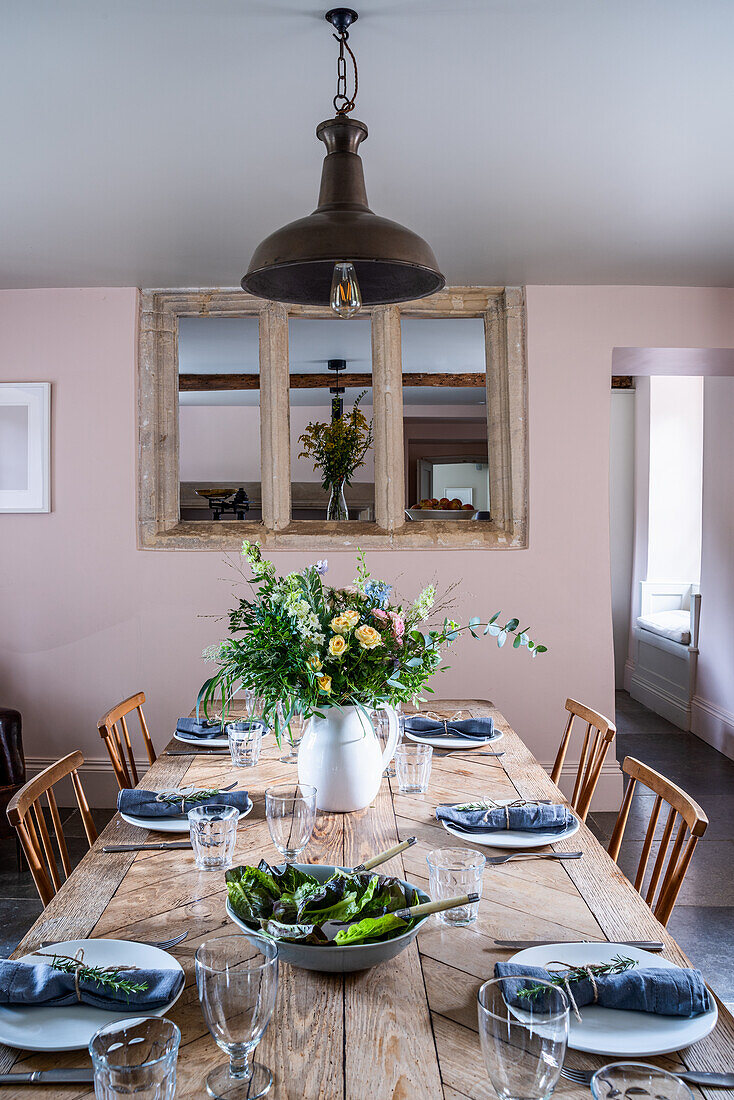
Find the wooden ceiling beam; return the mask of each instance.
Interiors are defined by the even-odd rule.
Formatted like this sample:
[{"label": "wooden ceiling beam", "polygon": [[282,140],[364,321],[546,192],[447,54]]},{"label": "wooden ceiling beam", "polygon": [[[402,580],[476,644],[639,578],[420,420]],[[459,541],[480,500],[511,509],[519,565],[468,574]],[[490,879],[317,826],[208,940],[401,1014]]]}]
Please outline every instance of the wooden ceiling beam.
[{"label": "wooden ceiling beam", "polygon": [[[235,390],[254,390],[260,388],[260,374],[179,374],[179,392]],[[417,387],[442,387],[485,388],[485,373],[403,373],[403,385]],[[290,388],[295,389],[324,389],[336,384],[336,372],[319,374],[304,374],[294,373],[290,375]],[[368,388],[372,385],[372,374],[339,373],[339,387]]]}]

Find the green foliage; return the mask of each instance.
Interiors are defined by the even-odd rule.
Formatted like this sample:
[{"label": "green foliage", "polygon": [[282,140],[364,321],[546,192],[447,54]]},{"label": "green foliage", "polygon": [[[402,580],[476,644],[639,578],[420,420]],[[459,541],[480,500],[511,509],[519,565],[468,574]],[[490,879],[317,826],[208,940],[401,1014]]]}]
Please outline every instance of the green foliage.
[{"label": "green foliage", "polygon": [[323,488],[327,490],[342,482],[349,484],[354,474],[364,463],[365,457],[373,441],[372,426],[358,406],[367,391],[363,391],[356,399],[352,411],[328,423],[320,422],[310,422],[298,441],[304,446],[298,457],[313,458],[314,469],[321,473]]},{"label": "green foliage", "polygon": [[48,956],[39,951],[42,957],[49,958],[49,964],[52,969],[71,974],[76,974],[79,981],[90,982],[117,992],[123,992],[129,995],[145,992],[148,988],[147,983],[135,983],[124,975],[138,968],[134,967],[127,968],[114,966],[108,967],[85,965],[79,959],[70,956],[55,954]]},{"label": "green foliage", "polygon": [[435,589],[429,584],[410,605],[390,601],[391,585],[371,577],[363,552],[358,553],[356,580],[346,588],[333,588],[323,581],[325,562],[279,578],[272,563],[263,557],[258,545],[244,542],[242,553],[252,572],[250,597],[240,597],[229,613],[229,637],[205,654],[216,663],[216,671],[201,687],[196,707],[226,716],[234,694],[247,688],[264,700],[262,718],[274,729],[278,743],[295,714],[324,716],[329,707],[357,706],[366,716],[373,707],[421,700],[424,692],[433,693],[428,682],[442,667],[442,651],[467,632],[476,639],[481,633],[495,637],[500,648],[510,636],[516,649],[525,648],[534,656],[547,648],[534,642],[513,616],[502,626],[499,611],[486,622],[474,614],[465,628],[445,616],[440,624],[425,626],[435,600]]}]

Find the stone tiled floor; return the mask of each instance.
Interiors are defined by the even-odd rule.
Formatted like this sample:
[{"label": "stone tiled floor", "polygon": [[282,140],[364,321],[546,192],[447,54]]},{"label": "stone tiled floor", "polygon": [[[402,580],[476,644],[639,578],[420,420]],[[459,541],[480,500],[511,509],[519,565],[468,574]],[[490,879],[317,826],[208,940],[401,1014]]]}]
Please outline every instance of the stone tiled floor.
[{"label": "stone tiled floor", "polygon": [[[726,1002],[734,1002],[734,793],[734,763],[692,735],[683,732],[631,699],[627,692],[617,692],[617,756],[620,761],[627,755],[637,756],[680,785],[699,801],[711,821],[707,834],[699,844],[668,927],[694,963],[703,970],[714,989]],[[0,956],[11,952],[42,910],[29,871],[18,872],[14,841],[0,841]],[[626,873],[633,874],[644,836],[651,803],[650,796],[640,793],[634,802],[619,862]],[[72,863],[79,862],[87,848],[78,811],[67,811],[64,823]],[[617,814],[592,812],[588,824],[603,843],[608,842]],[[94,810],[96,826],[100,831],[112,816],[113,810]]]},{"label": "stone tiled floor", "polygon": [[[620,762],[628,755],[635,756],[664,774],[699,802],[711,821],[706,834],[699,843],[668,926],[670,931],[695,965],[702,969],[711,985],[725,1002],[734,1002],[734,800],[734,763],[690,733],[684,733],[631,698],[625,691],[617,693],[616,712],[617,727],[616,754]],[[638,786],[620,855],[620,865],[627,875],[634,876],[654,797]],[[616,818],[616,813],[591,813],[588,824],[603,843],[607,844]],[[658,832],[662,831],[666,817],[663,812]]]}]

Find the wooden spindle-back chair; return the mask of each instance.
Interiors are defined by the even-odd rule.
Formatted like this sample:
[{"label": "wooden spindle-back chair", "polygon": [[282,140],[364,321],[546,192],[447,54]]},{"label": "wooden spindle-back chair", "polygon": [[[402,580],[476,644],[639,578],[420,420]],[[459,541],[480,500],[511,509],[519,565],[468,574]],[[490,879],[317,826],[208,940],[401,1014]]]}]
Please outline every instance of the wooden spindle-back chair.
[{"label": "wooden spindle-back chair", "polygon": [[566,699],[565,708],[569,715],[566,726],[551,774],[552,781],[558,785],[570,741],[574,719],[579,718],[587,724],[581,754],[570,804],[580,819],[585,821],[601,772],[610,745],[616,734],[616,727],[608,718],[573,699]]},{"label": "wooden spindle-back chair", "polygon": [[136,711],[141,729],[143,740],[150,764],[155,763],[156,755],[142,709],[146,695],[141,691],[116,705],[99,720],[98,729],[109,753],[118,784],[120,789],[131,788],[137,785],[139,778],[130,734],[126,720],[127,716]]},{"label": "wooden spindle-back chair", "polygon": [[48,904],[62,884],[62,876],[59,870],[41,800],[41,795],[46,794],[51,819],[61,862],[64,880],[72,870],[53,787],[62,778],[70,776],[86,835],[90,846],[97,840],[97,833],[77,770],[84,762],[82,752],[75,751],[46,768],[22,787],[13,797],[7,807],[7,816],[16,831],[44,906]]},{"label": "wooden spindle-back chair", "polygon": [[[708,825],[708,819],[701,807],[680,788],[662,775],[635,758],[626,757],[621,768],[630,778],[610,842],[608,852],[617,861],[637,783],[642,783],[657,796],[652,810],[634,883],[635,887],[641,894],[663,802],[670,808],[659,842],[659,847],[644,897],[657,919],[665,926],[671,914],[698,841],[704,834]],[[679,828],[673,841],[676,822]]]}]

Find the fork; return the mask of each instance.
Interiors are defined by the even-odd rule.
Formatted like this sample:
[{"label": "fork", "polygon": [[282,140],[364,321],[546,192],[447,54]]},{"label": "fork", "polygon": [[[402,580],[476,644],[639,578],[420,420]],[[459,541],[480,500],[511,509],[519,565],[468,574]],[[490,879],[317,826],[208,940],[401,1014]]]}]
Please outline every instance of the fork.
[{"label": "fork", "polygon": [[500,865],[514,859],[522,857],[540,859],[577,859],[582,858],[583,852],[559,852],[539,853],[527,851],[519,851],[501,856],[487,857],[486,863],[494,865]]},{"label": "fork", "polygon": [[[672,1074],[688,1083],[703,1085],[712,1088],[734,1088],[734,1073],[716,1073],[693,1071],[684,1071]],[[564,1065],[561,1070],[561,1076],[577,1084],[589,1086],[593,1075],[595,1071],[568,1068]]]},{"label": "fork", "polygon": [[[188,935],[188,930],[179,935],[160,941],[133,941],[147,946],[164,950],[171,948],[182,942]],[[44,941],[34,950],[38,951],[55,945],[59,941]]]}]

